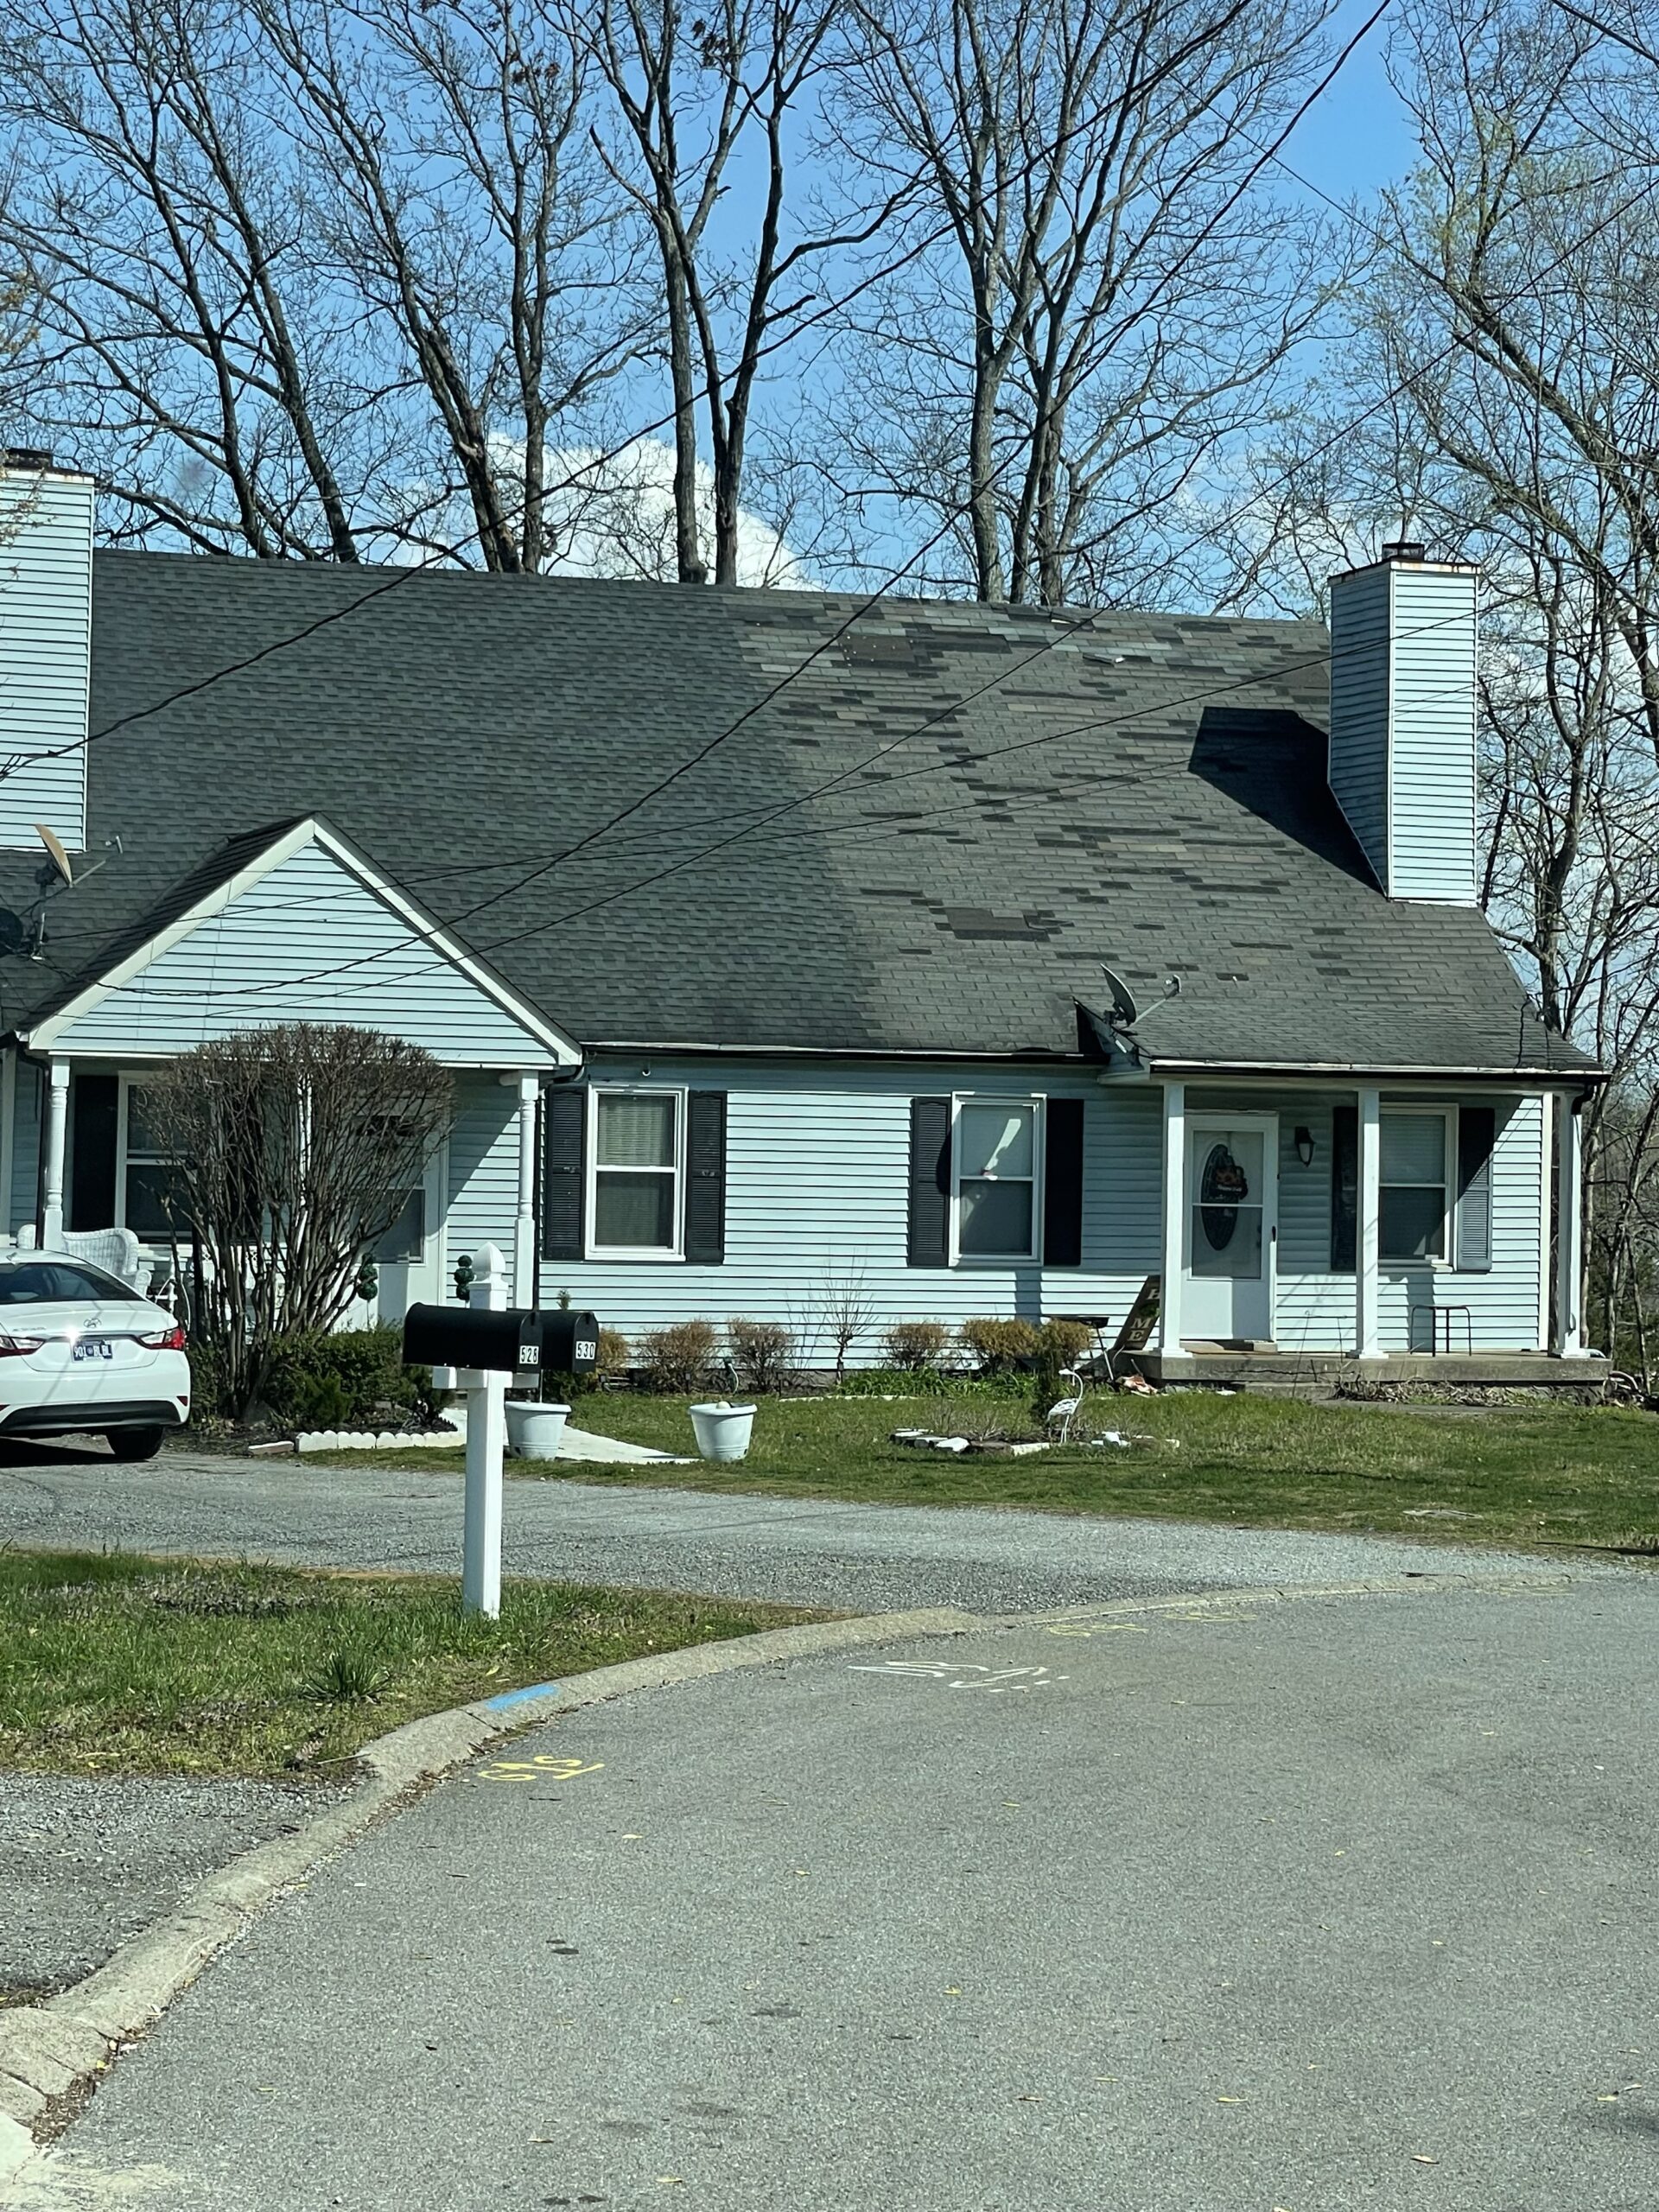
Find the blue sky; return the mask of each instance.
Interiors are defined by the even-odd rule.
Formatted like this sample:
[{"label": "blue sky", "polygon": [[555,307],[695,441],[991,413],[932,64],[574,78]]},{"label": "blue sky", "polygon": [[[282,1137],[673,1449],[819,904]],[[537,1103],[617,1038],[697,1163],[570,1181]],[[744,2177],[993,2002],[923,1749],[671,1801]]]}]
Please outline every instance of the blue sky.
[{"label": "blue sky", "polygon": [[[1340,200],[1356,194],[1368,196],[1408,169],[1417,154],[1410,121],[1387,78],[1382,60],[1389,31],[1386,16],[1352,55],[1333,85],[1301,124],[1286,150],[1286,158],[1319,188]],[[1376,0],[1340,0],[1330,29],[1333,45],[1339,48],[1371,11]]]}]

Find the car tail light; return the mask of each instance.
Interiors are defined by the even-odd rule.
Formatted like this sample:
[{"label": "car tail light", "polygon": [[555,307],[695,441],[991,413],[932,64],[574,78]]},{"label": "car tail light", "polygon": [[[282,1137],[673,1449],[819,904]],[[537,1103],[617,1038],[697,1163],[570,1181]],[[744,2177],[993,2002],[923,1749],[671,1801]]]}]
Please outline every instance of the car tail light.
[{"label": "car tail light", "polygon": [[161,1350],[183,1350],[186,1343],[186,1334],[182,1325],[175,1324],[172,1327],[137,1337],[137,1342],[144,1348]]},{"label": "car tail light", "polygon": [[28,1355],[41,1349],[44,1338],[10,1334],[0,1332],[0,1357]]}]

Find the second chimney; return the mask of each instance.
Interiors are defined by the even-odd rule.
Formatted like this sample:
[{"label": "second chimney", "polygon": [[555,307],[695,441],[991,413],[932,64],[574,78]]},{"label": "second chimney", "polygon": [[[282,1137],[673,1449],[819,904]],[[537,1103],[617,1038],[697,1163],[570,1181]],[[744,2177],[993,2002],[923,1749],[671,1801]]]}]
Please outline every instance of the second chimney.
[{"label": "second chimney", "polygon": [[1331,700],[1328,781],[1384,893],[1395,899],[1471,905],[1476,902],[1476,664],[1478,571],[1472,564],[1427,561],[1420,543],[1401,541],[1385,546],[1379,562],[1333,577],[1331,586]]}]

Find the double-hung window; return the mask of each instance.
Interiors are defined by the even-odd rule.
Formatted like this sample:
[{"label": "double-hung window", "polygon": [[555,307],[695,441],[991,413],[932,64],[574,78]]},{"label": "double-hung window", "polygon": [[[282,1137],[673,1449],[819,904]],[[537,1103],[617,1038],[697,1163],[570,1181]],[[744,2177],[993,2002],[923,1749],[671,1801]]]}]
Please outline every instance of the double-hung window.
[{"label": "double-hung window", "polygon": [[143,1090],[130,1080],[123,1082],[123,1119],[118,1222],[146,1242],[165,1242],[185,1224],[177,1171],[146,1121]]},{"label": "double-hung window", "polygon": [[1039,1100],[958,1099],[952,1151],[955,1166],[956,1252],[965,1260],[1034,1260],[1039,1256],[1040,1192],[1042,1127]]},{"label": "double-hung window", "polygon": [[592,1094],[590,1248],[595,1255],[675,1256],[680,1252],[683,1143],[683,1100],[681,1092],[595,1090]]},{"label": "double-hung window", "polygon": [[1380,1256],[1383,1262],[1445,1261],[1448,1258],[1448,1224],[1451,1210],[1449,1116],[1443,1109],[1415,1111],[1384,1110],[1380,1123]]}]

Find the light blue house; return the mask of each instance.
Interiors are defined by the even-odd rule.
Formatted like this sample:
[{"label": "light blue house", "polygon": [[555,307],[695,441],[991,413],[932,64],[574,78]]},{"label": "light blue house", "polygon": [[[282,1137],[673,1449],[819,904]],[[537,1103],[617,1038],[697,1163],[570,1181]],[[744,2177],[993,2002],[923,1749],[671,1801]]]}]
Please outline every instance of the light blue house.
[{"label": "light blue house", "polygon": [[[1356,1358],[1387,1376],[1435,1352],[1463,1375],[1551,1380],[1582,1354],[1579,1110],[1596,1069],[1533,1014],[1475,901],[1475,572],[1402,546],[1333,583],[1332,626],[1109,614],[93,552],[91,483],[24,456],[0,478],[8,541],[0,549],[0,1233],[41,1238],[122,1224],[162,1256],[164,1175],[143,1122],[145,1074],[208,1036],[292,1018],[365,1023],[423,1044],[455,1072],[454,1127],[382,1251],[378,1311],[446,1294],[454,1258],[489,1238],[512,1252],[522,1303],[563,1292],[631,1336],[684,1317],[779,1319],[824,1359],[832,1310],[861,1316],[852,1358],[872,1363],[897,1319],[1084,1313],[1116,1325],[1149,1276],[1162,1286],[1153,1372],[1204,1380],[1249,1359],[1300,1375]],[[43,849],[41,825],[62,844],[73,883]]]}]

